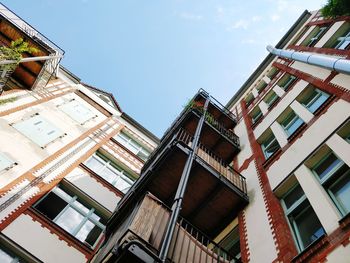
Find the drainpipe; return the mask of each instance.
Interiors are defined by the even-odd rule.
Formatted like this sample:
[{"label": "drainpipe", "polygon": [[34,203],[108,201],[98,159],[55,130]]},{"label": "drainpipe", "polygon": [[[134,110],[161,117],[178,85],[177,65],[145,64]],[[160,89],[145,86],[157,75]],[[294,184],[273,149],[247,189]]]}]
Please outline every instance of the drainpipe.
[{"label": "drainpipe", "polygon": [[161,262],[165,262],[167,257],[172,238],[176,225],[176,223],[182,207],[182,203],[187,185],[191,170],[198,144],[201,131],[204,123],[207,110],[209,103],[210,97],[208,96],[205,101],[203,113],[199,121],[194,135],[192,144],[190,152],[185,164],[178,187],[176,193],[172,207],[170,217],[164,237],[164,239],[159,253],[159,257]]},{"label": "drainpipe", "polygon": [[350,74],[350,60],[343,58],[335,57],[324,55],[312,53],[278,49],[270,45],[265,48],[271,53],[277,56],[290,59],[301,62],[321,67],[330,70],[340,72],[338,73]]}]

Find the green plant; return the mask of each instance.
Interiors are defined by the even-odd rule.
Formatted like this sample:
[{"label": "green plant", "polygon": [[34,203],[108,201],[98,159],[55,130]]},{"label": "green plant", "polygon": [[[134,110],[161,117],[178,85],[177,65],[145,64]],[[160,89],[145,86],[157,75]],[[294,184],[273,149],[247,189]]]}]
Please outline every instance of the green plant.
[{"label": "green plant", "polygon": [[321,13],[323,17],[328,18],[333,18],[338,16],[349,15],[350,15],[350,1],[348,0],[328,0],[326,5],[321,9]]},{"label": "green plant", "polygon": [[[22,58],[22,54],[26,52],[31,54],[34,53],[38,52],[38,49],[29,46],[29,43],[24,41],[22,38],[20,38],[16,40],[11,42],[10,47],[2,46],[0,48],[0,60],[12,60],[16,61],[15,65],[16,63],[17,65]],[[10,64],[8,65],[2,65],[2,67],[12,67],[14,66]]]},{"label": "green plant", "polygon": [[13,102],[17,100],[17,97],[11,97],[13,98],[4,99],[0,100],[0,105],[3,105],[8,103]]}]

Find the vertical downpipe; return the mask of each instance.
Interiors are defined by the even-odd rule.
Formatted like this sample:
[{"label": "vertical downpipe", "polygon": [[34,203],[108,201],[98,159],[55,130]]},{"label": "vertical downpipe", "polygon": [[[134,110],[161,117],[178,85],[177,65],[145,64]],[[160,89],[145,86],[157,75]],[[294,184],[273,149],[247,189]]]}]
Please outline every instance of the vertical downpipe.
[{"label": "vertical downpipe", "polygon": [[176,225],[176,223],[182,207],[182,203],[190,174],[195,155],[197,149],[201,131],[203,126],[210,99],[209,95],[206,99],[203,110],[203,113],[198,123],[194,136],[193,141],[190,152],[185,164],[178,187],[176,193],[173,204],[171,209],[171,213],[170,217],[165,234],[163,242],[160,250],[159,257],[162,262],[165,262],[171,242],[172,238]]}]

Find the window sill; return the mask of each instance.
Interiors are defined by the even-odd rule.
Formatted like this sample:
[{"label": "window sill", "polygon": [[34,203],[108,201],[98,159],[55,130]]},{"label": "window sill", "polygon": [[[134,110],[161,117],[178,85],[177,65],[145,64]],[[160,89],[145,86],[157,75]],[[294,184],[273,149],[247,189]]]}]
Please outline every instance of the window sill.
[{"label": "window sill", "polygon": [[303,262],[307,262],[307,260],[310,256],[311,257],[324,247],[327,243],[329,243],[326,237],[326,234],[324,234],[314,241],[309,245],[302,251],[296,256],[293,258],[291,262],[296,263]]}]

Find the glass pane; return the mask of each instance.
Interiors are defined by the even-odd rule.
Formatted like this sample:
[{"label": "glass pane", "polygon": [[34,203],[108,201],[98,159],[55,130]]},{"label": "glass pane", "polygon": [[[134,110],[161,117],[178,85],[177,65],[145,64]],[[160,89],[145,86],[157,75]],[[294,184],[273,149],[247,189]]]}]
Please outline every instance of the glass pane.
[{"label": "glass pane", "polygon": [[70,233],[73,233],[82,221],[84,218],[84,216],[79,213],[75,210],[73,208],[69,207],[64,213],[59,216],[59,218],[55,221],[57,225],[58,225]]},{"label": "glass pane", "polygon": [[59,107],[62,111],[72,118],[72,119],[81,124],[91,119],[95,116],[90,109],[87,108],[79,102],[74,100],[74,101],[69,102],[64,104]]},{"label": "glass pane", "polygon": [[293,120],[291,124],[290,122],[288,129],[287,128],[287,133],[288,135],[292,135],[303,123],[303,120],[298,117],[294,119]]},{"label": "glass pane", "polygon": [[100,176],[110,183],[113,184],[115,181],[119,176],[119,174],[106,167],[104,170],[99,173]]},{"label": "glass pane", "polygon": [[225,251],[229,252],[229,254],[235,256],[236,258],[240,258],[240,244],[239,235],[238,226],[234,228],[219,244]]},{"label": "glass pane", "polygon": [[128,191],[132,184],[130,181],[125,178],[121,177],[120,176],[116,182],[115,182],[114,186],[124,193],[126,193]]},{"label": "glass pane", "polygon": [[300,238],[302,250],[306,247],[321,236],[321,235],[325,233],[315,213],[309,205],[306,209],[299,214],[295,216],[295,222]]},{"label": "glass pane", "polygon": [[58,214],[69,204],[53,192],[50,192],[49,194],[43,198],[40,202],[34,206],[38,210],[47,217],[52,220],[54,220],[58,215]]},{"label": "glass pane", "polygon": [[91,169],[93,171],[97,173],[98,173],[98,171],[102,170],[103,166],[104,168],[105,162],[104,164],[102,160],[97,159],[97,157],[93,156],[85,162],[85,165]]},{"label": "glass pane", "polygon": [[326,159],[321,162],[323,163],[318,164],[316,168],[314,168],[315,173],[316,172],[320,179],[322,179],[336,167],[341,162],[332,152]]},{"label": "glass pane", "polygon": [[349,168],[348,171],[334,186],[332,186],[330,190],[331,190],[337,202],[341,207],[342,212],[344,215],[350,212],[350,179]]},{"label": "glass pane", "polygon": [[5,155],[1,153],[0,154],[0,171],[4,170],[5,169],[10,167],[14,162],[11,160]]},{"label": "glass pane", "polygon": [[298,201],[304,194],[304,193],[300,185],[297,186],[283,198],[284,202],[285,205],[288,210],[296,201]]},{"label": "glass pane", "polygon": [[275,152],[280,148],[280,147],[277,141],[274,137],[270,137],[268,141],[265,143],[263,145],[265,157],[268,158]]},{"label": "glass pane", "polygon": [[15,258],[13,257],[6,252],[0,248],[0,262],[3,263],[12,263],[12,260]]},{"label": "glass pane", "polygon": [[93,246],[100,235],[102,231],[102,229],[95,225],[95,224],[88,220],[82,227],[79,231],[76,236],[76,238],[85,243],[87,243],[91,246]]},{"label": "glass pane", "polygon": [[326,101],[329,96],[324,94],[320,94],[316,100],[311,104],[308,106],[308,110],[309,109],[311,113],[313,113]]}]

